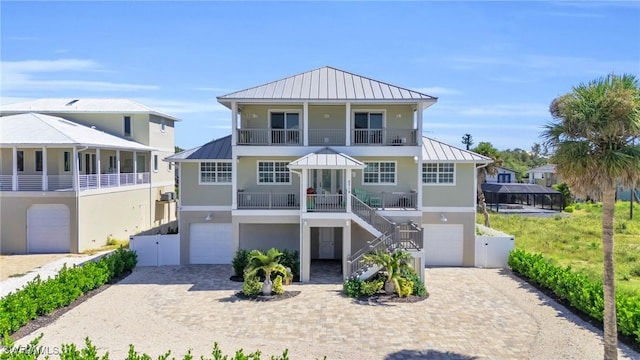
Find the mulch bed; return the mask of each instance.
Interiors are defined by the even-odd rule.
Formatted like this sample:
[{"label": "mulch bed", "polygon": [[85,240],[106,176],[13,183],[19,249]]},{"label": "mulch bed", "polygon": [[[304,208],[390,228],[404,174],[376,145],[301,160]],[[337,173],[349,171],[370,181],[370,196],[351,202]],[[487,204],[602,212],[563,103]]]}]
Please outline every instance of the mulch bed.
[{"label": "mulch bed", "polygon": [[[552,290],[533,283],[527,276],[510,271],[511,274],[524,281],[553,300],[584,321],[603,331],[603,322],[597,320],[570,304],[568,300],[558,297]],[[633,337],[618,333],[618,341],[626,345],[635,351],[640,352],[640,344]]]},{"label": "mulch bed", "polygon": [[246,295],[241,291],[235,294],[236,297],[242,300],[245,300],[259,302],[278,301],[287,299],[292,298],[300,294],[300,291],[286,291],[281,295],[271,295],[267,296],[263,295],[258,295],[250,296]]},{"label": "mulch bed", "polygon": [[[244,282],[244,278],[241,276],[232,275],[230,278],[230,281],[239,282]],[[300,276],[294,276],[292,280],[292,282],[300,282],[299,277]]]},{"label": "mulch bed", "polygon": [[128,276],[133,272],[130,271],[120,276],[115,278],[104,285],[88,292],[75,299],[72,303],[64,307],[56,309],[47,315],[41,316],[28,322],[9,337],[15,341],[32,333],[42,327],[44,327],[54,322],[63,315],[81,304],[90,298],[104,291],[114,284],[115,284]]},{"label": "mulch bed", "polygon": [[429,295],[421,296],[411,295],[407,297],[400,297],[396,294],[390,294],[380,293],[369,297],[362,297],[354,299],[359,303],[365,305],[381,304],[396,303],[414,303],[422,301],[427,299]]}]

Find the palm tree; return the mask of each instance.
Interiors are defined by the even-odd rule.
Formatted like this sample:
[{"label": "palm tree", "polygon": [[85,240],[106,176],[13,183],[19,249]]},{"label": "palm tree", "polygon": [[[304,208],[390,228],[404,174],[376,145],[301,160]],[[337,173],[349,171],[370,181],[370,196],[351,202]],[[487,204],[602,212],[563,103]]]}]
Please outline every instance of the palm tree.
[{"label": "palm tree", "polygon": [[617,332],[615,290],[613,221],[615,200],[615,189],[617,184],[631,185],[640,175],[640,145],[635,145],[632,140],[640,136],[640,90],[637,79],[633,75],[609,76],[573,87],[572,91],[553,100],[550,106],[550,112],[554,120],[546,126],[543,136],[555,152],[552,158],[558,172],[569,184],[574,192],[583,195],[602,195],[602,238],[604,258],[603,280],[604,294],[604,359],[617,359]]},{"label": "palm tree", "polygon": [[284,254],[275,248],[271,248],[265,253],[258,250],[252,250],[249,254],[249,259],[248,264],[245,270],[245,279],[249,279],[256,276],[260,270],[264,271],[265,277],[262,288],[263,295],[271,295],[273,283],[272,285],[271,275],[274,271],[283,274],[285,278],[290,278],[291,274],[289,270],[281,264],[279,262],[279,258]]},{"label": "palm tree", "polygon": [[499,168],[503,164],[503,160],[499,156],[499,151],[489,142],[480,142],[477,147],[473,149],[474,152],[492,159],[494,161],[486,165],[482,165],[477,168],[477,189],[478,201],[483,213],[484,219],[484,225],[491,228],[489,216],[486,205],[486,200],[482,188],[482,184],[485,182],[487,175],[495,176],[498,172]]},{"label": "palm tree", "polygon": [[462,137],[462,145],[463,143],[466,147],[466,150],[469,150],[471,146],[474,142],[471,134],[467,133]]},{"label": "palm tree", "polygon": [[362,260],[366,263],[379,265],[386,270],[385,292],[389,294],[394,292],[394,289],[400,296],[400,286],[398,280],[402,278],[403,270],[407,271],[411,271],[413,270],[407,262],[413,257],[408,251],[397,250],[390,253],[382,251],[378,251],[364,256]]}]

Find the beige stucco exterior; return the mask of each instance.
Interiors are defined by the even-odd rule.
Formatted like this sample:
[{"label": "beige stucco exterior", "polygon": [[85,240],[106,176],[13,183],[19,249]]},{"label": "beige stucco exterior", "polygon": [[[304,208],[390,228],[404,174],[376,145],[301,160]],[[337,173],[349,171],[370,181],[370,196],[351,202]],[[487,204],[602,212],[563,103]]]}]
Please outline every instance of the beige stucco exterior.
[{"label": "beige stucco exterior", "polygon": [[232,202],[232,188],[231,184],[200,184],[200,163],[194,162],[185,162],[180,165],[181,171],[181,175],[180,180],[182,189],[184,189],[180,195],[181,206],[203,206],[207,205],[224,206],[231,206]]},{"label": "beige stucco exterior", "polygon": [[[476,212],[446,212],[445,210],[447,219],[446,225],[450,225],[461,224],[463,227],[463,262],[464,266],[475,266],[475,228]],[[431,224],[442,224],[441,218],[442,210],[437,212],[424,212],[422,218],[422,225]]]},{"label": "beige stucco exterior", "polygon": [[422,188],[423,206],[428,207],[475,207],[475,164],[461,163],[455,164],[455,184],[437,184],[429,185],[423,184]]}]

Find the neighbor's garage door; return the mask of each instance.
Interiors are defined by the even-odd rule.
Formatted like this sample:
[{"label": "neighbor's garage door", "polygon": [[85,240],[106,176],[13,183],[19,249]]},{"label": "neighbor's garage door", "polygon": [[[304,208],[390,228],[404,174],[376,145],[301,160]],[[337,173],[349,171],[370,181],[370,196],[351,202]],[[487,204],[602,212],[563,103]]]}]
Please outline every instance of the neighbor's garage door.
[{"label": "neighbor's garage door", "polygon": [[28,253],[51,253],[70,252],[70,212],[67,206],[63,204],[37,204],[31,206],[27,212],[27,231]]},{"label": "neighbor's garage door", "polygon": [[189,255],[191,264],[230,264],[233,256],[232,249],[232,229],[231,224],[196,223],[190,225],[190,236]]},{"label": "neighbor's garage door", "polygon": [[431,266],[463,266],[463,224],[454,225],[428,224],[424,226],[424,235],[426,265]]}]

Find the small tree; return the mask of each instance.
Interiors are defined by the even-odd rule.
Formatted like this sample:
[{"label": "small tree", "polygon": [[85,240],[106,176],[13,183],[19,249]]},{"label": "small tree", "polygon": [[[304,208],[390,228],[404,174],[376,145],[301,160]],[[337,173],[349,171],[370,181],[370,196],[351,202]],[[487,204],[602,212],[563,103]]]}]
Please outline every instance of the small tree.
[{"label": "small tree", "polygon": [[403,272],[413,268],[407,263],[413,256],[408,252],[400,250],[397,250],[391,253],[379,251],[364,256],[363,261],[369,264],[374,264],[380,266],[386,270],[385,292],[390,293],[397,292],[400,296],[400,285],[399,281],[403,276]]},{"label": "small tree", "polygon": [[500,159],[498,150],[489,142],[481,142],[473,151],[479,154],[492,159],[494,161],[484,166],[479,166],[477,170],[477,189],[478,201],[483,213],[484,219],[484,225],[491,228],[489,216],[486,205],[486,200],[482,188],[482,184],[485,182],[487,175],[495,176],[498,172],[498,168],[502,165],[503,161]]},{"label": "small tree", "polygon": [[265,275],[265,279],[262,286],[262,291],[263,295],[271,295],[273,287],[271,276],[273,272],[278,272],[288,278],[291,278],[291,274],[286,267],[279,263],[279,259],[282,254],[279,250],[272,248],[265,253],[258,250],[252,250],[249,255],[249,262],[247,267],[245,270],[245,280],[254,278],[261,269]]},{"label": "small tree", "polygon": [[473,139],[471,134],[467,133],[462,137],[462,145],[463,143],[466,147],[466,150],[469,150],[472,145],[474,144]]}]

